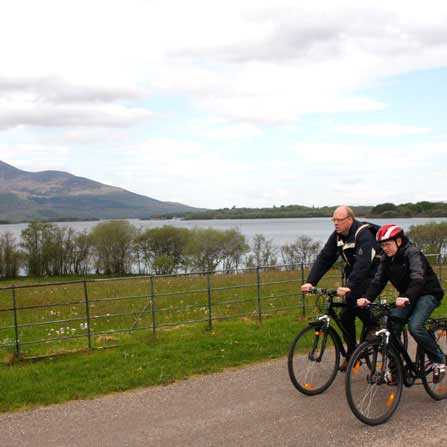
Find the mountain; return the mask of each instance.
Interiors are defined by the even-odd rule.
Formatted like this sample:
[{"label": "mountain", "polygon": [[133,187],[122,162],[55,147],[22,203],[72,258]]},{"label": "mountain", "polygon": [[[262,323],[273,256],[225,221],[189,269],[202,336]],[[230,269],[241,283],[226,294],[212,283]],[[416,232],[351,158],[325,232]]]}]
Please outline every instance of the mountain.
[{"label": "mountain", "polygon": [[0,161],[0,222],[24,222],[37,219],[54,221],[63,220],[113,219],[128,218],[149,218],[161,215],[177,215],[187,212],[198,211],[199,209],[178,203],[161,201],[116,187],[103,184],[86,178],[75,176],[67,172],[55,171],[27,172]]}]

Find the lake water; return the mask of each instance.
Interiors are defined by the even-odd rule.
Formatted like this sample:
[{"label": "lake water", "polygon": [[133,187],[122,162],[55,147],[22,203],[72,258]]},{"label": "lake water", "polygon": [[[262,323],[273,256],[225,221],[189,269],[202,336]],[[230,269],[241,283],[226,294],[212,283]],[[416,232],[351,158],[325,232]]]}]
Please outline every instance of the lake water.
[{"label": "lake water", "polygon": [[[277,247],[294,241],[300,236],[305,235],[322,242],[326,241],[329,235],[333,230],[333,225],[330,218],[292,218],[288,219],[262,219],[206,220],[185,221],[181,220],[147,220],[129,219],[129,222],[139,228],[147,229],[169,225],[184,228],[191,228],[195,227],[219,229],[219,230],[238,229],[250,242],[255,234],[263,234],[267,239],[271,239]],[[392,223],[399,225],[406,230],[411,226],[425,223],[447,221],[447,218],[407,218],[403,219],[364,219],[380,225]],[[89,230],[99,223],[99,221],[73,222],[55,223],[58,225],[72,227],[75,231]],[[27,223],[0,225],[0,234],[10,231],[19,239],[21,231],[26,227]]]}]

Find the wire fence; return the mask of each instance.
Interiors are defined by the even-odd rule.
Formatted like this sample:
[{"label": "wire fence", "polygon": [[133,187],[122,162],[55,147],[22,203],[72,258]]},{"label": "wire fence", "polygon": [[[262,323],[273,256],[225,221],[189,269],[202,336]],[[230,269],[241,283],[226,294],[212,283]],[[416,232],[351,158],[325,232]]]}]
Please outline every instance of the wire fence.
[{"label": "wire fence", "polygon": [[[36,358],[62,353],[105,348],[136,340],[139,334],[156,336],[159,331],[185,325],[204,324],[211,330],[214,322],[233,319],[250,319],[262,322],[263,318],[277,314],[294,314],[302,318],[317,313],[315,298],[304,296],[299,287],[304,283],[310,266],[306,264],[269,266],[213,272],[206,272],[169,275],[154,275],[58,282],[40,284],[13,286],[0,288],[0,353],[21,358]],[[341,284],[341,268],[335,267],[318,284],[323,287],[335,287]],[[433,255],[433,262],[442,281],[445,276],[445,261],[439,256]]]}]

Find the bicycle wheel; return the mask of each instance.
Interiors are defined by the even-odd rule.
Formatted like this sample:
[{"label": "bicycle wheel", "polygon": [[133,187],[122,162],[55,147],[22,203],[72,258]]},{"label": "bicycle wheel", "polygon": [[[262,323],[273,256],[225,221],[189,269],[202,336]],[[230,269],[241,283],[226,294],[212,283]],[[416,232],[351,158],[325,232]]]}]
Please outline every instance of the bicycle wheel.
[{"label": "bicycle wheel", "polygon": [[401,340],[400,340],[406,351],[408,350],[408,332],[406,327],[404,327],[401,334]]},{"label": "bicycle wheel", "polygon": [[[423,363],[425,370],[425,374],[422,379],[423,384],[426,391],[434,400],[441,400],[447,398],[447,375],[438,383],[433,383],[433,372],[430,361],[425,351],[418,351],[419,355],[423,355]],[[440,325],[432,327],[433,332],[437,342],[444,354],[447,352],[447,327]]]},{"label": "bicycle wheel", "polygon": [[[381,345],[364,342],[356,349],[351,357],[346,373],[346,396],[351,410],[358,419],[369,425],[376,425],[386,422],[392,415],[397,408],[401,397],[403,385],[403,376],[401,363],[399,357],[391,350],[387,350],[386,363]],[[384,365],[387,370],[382,370]]]},{"label": "bicycle wheel", "polygon": [[340,357],[340,350],[332,329],[328,331],[324,331],[312,326],[308,326],[301,331],[297,336],[291,346],[288,357],[288,368],[290,379],[297,390],[307,395],[314,395],[319,394],[326,390],[334,380],[339,367]]}]

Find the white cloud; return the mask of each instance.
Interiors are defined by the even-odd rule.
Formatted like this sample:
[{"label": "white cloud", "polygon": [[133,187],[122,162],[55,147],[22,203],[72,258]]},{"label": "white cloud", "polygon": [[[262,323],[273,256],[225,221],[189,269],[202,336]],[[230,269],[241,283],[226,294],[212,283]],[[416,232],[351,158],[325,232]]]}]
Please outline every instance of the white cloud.
[{"label": "white cloud", "polygon": [[[16,145],[12,147],[0,146],[1,159],[21,169],[33,171],[52,169],[63,170],[98,181],[162,200],[176,201],[199,207],[251,206],[258,207],[297,203],[307,205],[333,205],[339,203],[349,203],[354,205],[423,200],[445,200],[445,184],[447,160],[446,143],[413,145],[404,148],[386,147],[379,148],[371,145],[303,143],[295,146],[294,151],[275,151],[274,160],[257,158],[255,153],[242,160],[192,141],[180,141],[169,138],[151,138],[143,143],[125,147],[111,146],[100,158],[87,152],[83,155],[89,162],[83,165],[75,164],[73,160],[80,157],[67,147],[52,145]],[[430,188],[426,188],[429,174]],[[415,191],[409,199],[408,191]],[[437,165],[438,169],[433,169],[432,163]]]},{"label": "white cloud", "polygon": [[222,140],[243,139],[247,139],[261,136],[263,132],[260,128],[254,125],[241,123],[243,124],[230,125],[226,125],[210,127],[205,129],[197,129],[197,135],[203,136],[211,139]]},{"label": "white cloud", "polygon": [[[370,4],[347,1],[317,1],[305,6],[294,1],[226,2],[222,4],[197,0],[187,3],[176,1],[80,1],[73,3],[45,0],[35,3],[17,0],[4,7],[0,21],[0,45],[4,75],[11,79],[27,77],[29,81],[23,90],[33,89],[34,94],[58,101],[126,101],[148,88],[153,92],[184,94],[210,113],[236,120],[270,125],[294,122],[302,113],[373,110],[383,107],[380,101],[355,94],[359,88],[374,80],[415,70],[447,66],[446,5],[441,2],[426,1],[422,12],[419,4],[380,1]],[[49,78],[56,80],[53,91],[42,81]]]},{"label": "white cloud", "polygon": [[154,118],[154,114],[145,108],[129,107],[117,104],[91,103],[59,104],[55,105],[37,101],[26,94],[21,94],[7,99],[0,99],[0,129],[6,129],[18,126],[71,127],[127,127]]},{"label": "white cloud", "polygon": [[133,100],[142,99],[144,95],[143,91],[133,87],[114,85],[102,85],[83,84],[77,85],[71,82],[66,82],[61,78],[48,76],[43,78],[35,77],[9,78],[0,76],[0,96],[8,98],[12,98],[16,95],[22,96],[26,94],[40,102],[58,103],[94,103],[111,102],[121,100]]},{"label": "white cloud", "polygon": [[70,150],[67,146],[40,144],[34,142],[29,144],[16,144],[0,145],[1,161],[9,164],[19,169],[34,172],[46,170],[67,170],[69,166]]},{"label": "white cloud", "polygon": [[427,134],[431,132],[431,128],[416,127],[406,126],[395,124],[381,124],[377,125],[352,125],[340,126],[336,128],[336,131],[343,134],[383,137],[397,137],[405,135],[410,135]]},{"label": "white cloud", "polygon": [[[186,2],[170,0],[16,1],[3,4],[0,19],[0,51],[3,59],[0,86],[0,159],[30,170],[61,169],[165,200],[175,200],[200,206],[262,206],[278,202],[319,204],[396,198],[417,187],[427,198],[442,194],[445,176],[428,165],[444,159],[445,148],[431,120],[412,126],[402,124],[417,121],[402,118],[402,123],[394,122],[385,113],[394,112],[392,96],[375,97],[367,87],[380,85],[385,78],[409,73],[447,66],[447,3],[427,0],[424,4],[381,0],[368,4],[356,1],[257,0],[216,2],[193,0]],[[425,135],[440,144],[404,147],[398,136]],[[390,169],[375,159],[384,154],[400,162],[405,176],[398,179],[394,164]],[[368,138],[366,145],[348,145],[349,135],[386,137],[379,143]],[[365,113],[364,126],[349,123],[351,113]],[[339,112],[348,112],[344,126],[340,126]],[[291,139],[303,138],[291,150]],[[371,111],[379,116],[369,122]],[[207,147],[198,143],[211,138]],[[430,173],[430,182],[421,180]],[[383,125],[368,124],[381,120]]]}]

